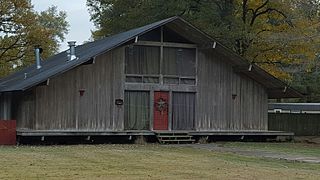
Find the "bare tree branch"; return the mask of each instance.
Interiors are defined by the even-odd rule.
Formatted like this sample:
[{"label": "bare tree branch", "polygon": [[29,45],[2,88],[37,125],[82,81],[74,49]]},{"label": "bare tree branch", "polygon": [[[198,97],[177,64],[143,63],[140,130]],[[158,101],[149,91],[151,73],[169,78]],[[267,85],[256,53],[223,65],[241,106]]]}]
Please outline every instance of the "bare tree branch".
[{"label": "bare tree branch", "polygon": [[266,32],[271,30],[268,29],[263,29],[259,31],[255,34],[258,35],[261,33]]},{"label": "bare tree branch", "polygon": [[244,23],[245,24],[246,24],[246,20],[248,11],[248,7],[247,4],[248,0],[243,0],[242,9],[242,19]]},{"label": "bare tree branch", "polygon": [[269,2],[269,0],[266,0],[264,3],[255,10],[255,14],[257,14],[259,10],[265,7]]},{"label": "bare tree branch", "polygon": [[[282,12],[274,8],[267,8],[267,9],[258,13],[253,14],[253,16],[251,20],[250,25],[251,26],[253,25],[257,17],[258,17],[265,14],[269,13],[276,12],[281,15],[286,19],[287,19],[287,16]],[[286,23],[292,27],[293,27],[293,24],[289,21],[286,20]]]}]

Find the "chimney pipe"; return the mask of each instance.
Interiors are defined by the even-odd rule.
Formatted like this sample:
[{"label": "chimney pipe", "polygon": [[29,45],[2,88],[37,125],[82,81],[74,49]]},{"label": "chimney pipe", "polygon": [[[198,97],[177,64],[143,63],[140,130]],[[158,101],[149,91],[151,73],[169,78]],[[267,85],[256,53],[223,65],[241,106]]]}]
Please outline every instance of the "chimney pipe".
[{"label": "chimney pipe", "polygon": [[42,52],[42,48],[38,47],[40,46],[36,46],[34,47],[36,62],[36,68],[39,69],[41,68],[41,62],[40,55]]},{"label": "chimney pipe", "polygon": [[69,48],[68,54],[69,60],[70,61],[77,59],[75,52],[76,41],[70,41],[68,42]]}]

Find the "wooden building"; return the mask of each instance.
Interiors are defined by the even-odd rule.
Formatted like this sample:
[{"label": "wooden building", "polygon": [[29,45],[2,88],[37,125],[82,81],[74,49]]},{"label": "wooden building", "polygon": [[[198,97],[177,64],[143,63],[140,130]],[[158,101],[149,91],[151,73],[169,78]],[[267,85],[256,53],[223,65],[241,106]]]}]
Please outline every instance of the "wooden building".
[{"label": "wooden building", "polygon": [[298,114],[320,114],[320,103],[269,103],[268,106],[268,112],[271,113],[281,113]]},{"label": "wooden building", "polygon": [[268,118],[268,130],[273,131],[280,131],[293,132],[297,136],[320,136],[320,103],[269,103]]},{"label": "wooden building", "polygon": [[300,97],[301,94],[255,65],[251,64],[223,46],[210,37],[179,17],[174,17],[99,40],[75,47],[75,53],[72,44],[70,50],[55,55],[37,65],[33,65],[0,80],[0,119],[15,119],[17,123],[17,132],[19,136],[48,135],[79,135],[152,134],[156,131],[184,131],[206,135],[225,133],[241,133],[250,134],[250,132],[268,134],[268,98]]}]

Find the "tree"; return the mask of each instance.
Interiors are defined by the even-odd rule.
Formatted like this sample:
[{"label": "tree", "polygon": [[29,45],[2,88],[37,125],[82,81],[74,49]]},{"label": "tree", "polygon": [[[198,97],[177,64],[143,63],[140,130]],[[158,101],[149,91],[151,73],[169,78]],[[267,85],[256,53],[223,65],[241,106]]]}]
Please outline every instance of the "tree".
[{"label": "tree", "polygon": [[291,75],[283,70],[292,64],[308,63],[314,60],[317,50],[316,43],[319,42],[319,19],[317,15],[319,11],[319,2],[315,0],[306,1],[302,0],[295,0],[285,1],[279,0],[275,1],[263,0],[166,0],[88,0],[87,3],[91,12],[92,19],[99,30],[93,32],[93,37],[96,39],[107,36],[139,26],[172,16],[177,15],[181,16],[212,36],[225,45],[232,49],[237,53],[262,67],[274,75],[284,80],[291,81]]},{"label": "tree", "polygon": [[318,35],[319,31],[319,17],[316,15],[319,10],[319,3],[315,1],[310,1],[292,0],[288,2],[276,1],[266,1],[263,3],[252,4],[248,3],[246,6],[246,11],[242,11],[249,13],[249,21],[245,21],[247,25],[251,28],[249,36],[244,43],[245,47],[242,55],[247,58],[252,62],[258,64],[274,75],[288,82],[292,81],[292,68],[300,67],[299,71],[308,71],[316,58],[317,52],[317,45],[320,39]]},{"label": "tree", "polygon": [[298,82],[303,83],[294,79],[298,73],[310,79],[310,73],[316,67],[314,62],[317,58],[320,39],[319,33],[320,29],[320,2],[317,0],[290,0],[286,1],[282,0],[195,0],[93,0],[87,0],[87,4],[91,13],[91,18],[95,24],[98,30],[93,33],[93,38],[97,39],[117,33],[176,15],[181,16],[213,37],[220,42],[251,62],[260,66],[272,74],[290,84],[297,85]]},{"label": "tree", "polygon": [[54,5],[47,10],[40,13],[35,12],[29,0],[2,0],[0,7],[0,77],[5,75],[11,72],[34,63],[34,46],[41,46],[44,50],[42,57],[44,59],[57,52],[59,47],[59,42],[64,40],[64,36],[68,31],[68,24],[65,19],[66,17],[66,13],[61,11],[59,13]]},{"label": "tree", "polygon": [[149,0],[145,1],[141,0],[120,0],[122,1],[114,0],[88,0],[87,4],[89,7],[92,18],[91,18],[95,24],[99,28],[93,34],[94,39],[97,39],[134,28],[140,26],[156,21],[175,15],[182,15],[186,8],[190,4],[190,0],[180,0],[174,1],[170,0],[166,1],[160,0]]}]

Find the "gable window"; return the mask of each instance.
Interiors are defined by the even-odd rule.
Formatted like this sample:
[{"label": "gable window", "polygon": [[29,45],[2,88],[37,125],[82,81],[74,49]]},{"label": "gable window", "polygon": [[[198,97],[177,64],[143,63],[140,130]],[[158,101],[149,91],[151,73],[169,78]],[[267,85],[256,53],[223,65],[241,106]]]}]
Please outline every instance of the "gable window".
[{"label": "gable window", "polygon": [[159,83],[160,71],[160,47],[152,46],[131,46],[126,48],[125,70],[126,74],[126,82],[130,82],[151,83]]},{"label": "gable window", "polygon": [[127,46],[125,50],[125,65],[126,83],[150,83],[155,84],[192,85],[196,85],[196,50],[197,46],[185,38],[169,28],[164,26],[153,30],[138,37],[133,45]]},{"label": "gable window", "polygon": [[139,36],[139,41],[145,41],[160,42],[161,40],[161,28],[156,28],[158,29],[155,29],[142,35],[143,36]]},{"label": "gable window", "polygon": [[162,71],[164,75],[187,76],[195,76],[196,73],[195,68],[195,49],[179,48],[165,47],[164,50],[163,68]]},{"label": "gable window", "polygon": [[195,84],[196,70],[196,50],[192,48],[182,48],[168,47],[164,47],[163,52],[163,64],[162,68],[163,76],[163,80],[165,84]]},{"label": "gable window", "polygon": [[182,36],[178,33],[166,27],[164,27],[163,30],[163,41],[165,42],[182,43],[192,44],[193,43]]}]

